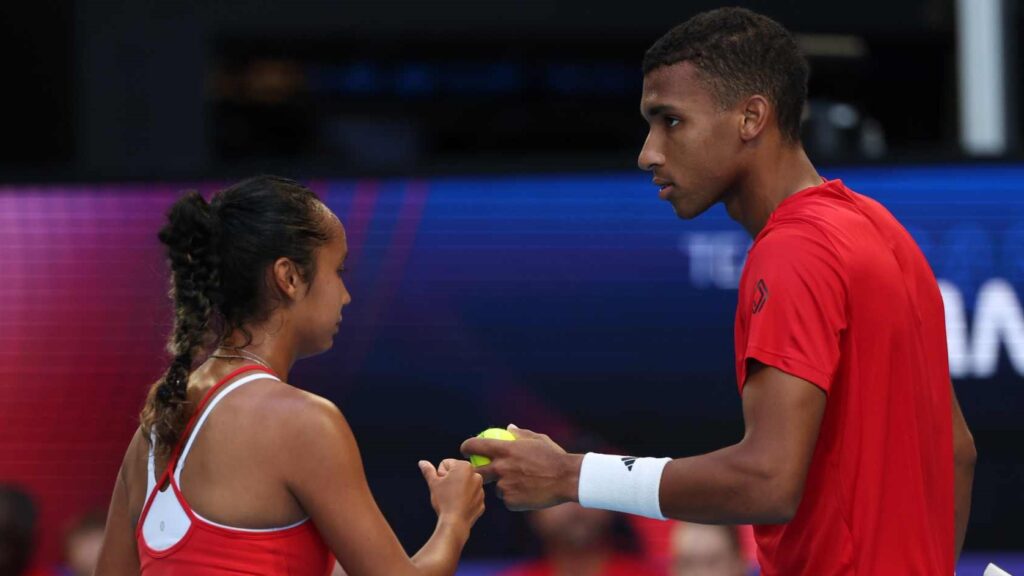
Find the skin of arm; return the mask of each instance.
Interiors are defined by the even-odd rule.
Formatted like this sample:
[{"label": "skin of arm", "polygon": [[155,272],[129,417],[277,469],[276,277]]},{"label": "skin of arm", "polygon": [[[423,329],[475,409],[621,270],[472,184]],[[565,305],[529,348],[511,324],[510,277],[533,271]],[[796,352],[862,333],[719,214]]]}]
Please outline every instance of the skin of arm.
[{"label": "skin of arm", "polygon": [[964,544],[970,511],[974,471],[977,455],[973,437],[967,425],[959,405],[955,392],[951,386],[954,462],[955,557],[958,562]]},{"label": "skin of arm", "polygon": [[815,385],[774,368],[751,362],[749,375],[743,390],[744,437],[739,443],[705,455],[673,460],[666,467],[661,480],[660,499],[664,516],[682,520],[705,523],[727,523],[776,524],[788,522],[795,514],[801,500],[805,481],[815,447],[826,404],[826,394]]},{"label": "skin of arm", "polygon": [[[743,393],[743,410],[746,430],[743,439],[736,444],[708,454],[673,460],[665,467],[660,486],[660,499],[663,515],[680,520],[705,523],[783,523],[792,518],[798,507],[826,405],[826,394],[815,385],[774,368],[752,361]],[[518,441],[510,442],[472,438],[463,443],[463,454],[480,454],[492,458],[492,464],[476,469],[488,481],[496,482],[499,493],[509,508],[515,510],[535,509],[578,500],[578,484],[583,455],[566,453],[546,436],[517,428],[511,428]]]},{"label": "skin of arm", "polygon": [[287,425],[293,428],[283,435],[291,445],[287,460],[281,469],[287,471],[286,484],[309,515],[349,576],[399,575],[454,575],[458,559],[473,524],[483,511],[482,480],[466,461],[446,460],[441,464],[443,478],[429,463],[421,462],[420,468],[431,490],[431,501],[438,513],[438,522],[430,539],[412,558],[408,557],[377,505],[367,484],[358,447],[348,424],[335,406],[326,400],[317,399],[312,410],[304,410],[304,418],[291,420]]},{"label": "skin of arm", "polygon": [[144,442],[141,432],[137,430],[128,448],[117,477],[109,508],[102,546],[96,569],[94,574],[108,576],[134,576],[140,574],[140,567],[135,538],[135,528],[137,519],[132,517],[129,502],[129,493],[125,478],[133,476],[132,469],[138,460],[135,456]]}]

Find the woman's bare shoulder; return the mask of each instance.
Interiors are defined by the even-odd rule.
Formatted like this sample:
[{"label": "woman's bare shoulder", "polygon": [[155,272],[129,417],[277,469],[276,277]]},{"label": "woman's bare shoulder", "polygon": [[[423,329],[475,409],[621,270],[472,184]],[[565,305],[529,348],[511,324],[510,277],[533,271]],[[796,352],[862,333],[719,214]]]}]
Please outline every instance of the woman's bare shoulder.
[{"label": "woman's bare shoulder", "polygon": [[150,440],[146,436],[140,425],[134,432],[126,450],[124,459],[122,463],[121,474],[128,479],[132,479],[138,476],[144,477],[143,473],[147,469],[147,465],[150,446]]},{"label": "woman's bare shoulder", "polygon": [[351,436],[351,431],[340,409],[331,401],[320,396],[285,383],[267,380],[260,383],[260,392],[252,396],[248,410],[267,431],[273,431],[284,447],[295,442],[305,443],[312,439],[337,440],[341,437]]}]

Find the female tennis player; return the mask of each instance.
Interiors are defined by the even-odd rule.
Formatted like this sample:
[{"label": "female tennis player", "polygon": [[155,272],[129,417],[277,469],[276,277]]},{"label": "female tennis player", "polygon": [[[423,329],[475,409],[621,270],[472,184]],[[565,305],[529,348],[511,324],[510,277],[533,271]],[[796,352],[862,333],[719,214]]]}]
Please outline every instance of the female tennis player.
[{"label": "female tennis player", "polygon": [[128,447],[112,496],[97,575],[189,575],[260,574],[325,576],[335,567],[335,558],[349,575],[452,575],[471,528],[484,510],[481,478],[466,461],[419,462],[439,521],[432,536],[413,558],[408,556],[378,508],[367,485],[357,444],[345,419],[333,403],[287,384],[288,374],[295,361],[329,350],[350,297],[341,276],[347,252],[346,233],[338,218],[307,189],[294,182],[276,177],[258,177],[239,183],[215,195],[209,204],[195,191],[175,202],[158,237],[169,252],[175,321],[169,348],[174,357],[163,377],[152,386],[141,414],[141,425]]}]

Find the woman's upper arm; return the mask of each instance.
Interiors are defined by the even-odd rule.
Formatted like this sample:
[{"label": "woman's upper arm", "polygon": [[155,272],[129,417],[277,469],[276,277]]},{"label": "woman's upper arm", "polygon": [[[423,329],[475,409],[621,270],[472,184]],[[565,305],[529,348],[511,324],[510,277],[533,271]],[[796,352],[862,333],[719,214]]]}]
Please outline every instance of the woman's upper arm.
[{"label": "woman's upper arm", "polygon": [[117,477],[110,503],[102,546],[95,574],[99,576],[114,576],[139,575],[140,569],[135,537],[135,524],[129,503],[129,494],[126,478],[133,467],[133,459],[138,452],[140,442],[145,443],[137,432],[126,452],[125,458]]},{"label": "woman's upper arm", "polygon": [[367,483],[358,447],[348,424],[338,409],[328,401],[317,398],[304,406],[302,418],[292,418],[283,439],[287,444],[282,452],[286,455],[286,484],[315,523],[322,536],[350,576],[394,575],[413,574],[417,571],[375,502]]}]

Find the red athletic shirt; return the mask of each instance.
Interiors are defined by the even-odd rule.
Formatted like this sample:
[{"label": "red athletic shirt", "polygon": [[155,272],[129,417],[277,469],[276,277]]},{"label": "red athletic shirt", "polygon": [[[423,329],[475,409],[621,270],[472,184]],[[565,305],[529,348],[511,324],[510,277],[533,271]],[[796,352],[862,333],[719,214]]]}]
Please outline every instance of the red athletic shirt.
[{"label": "red athletic shirt", "polygon": [[750,358],[815,384],[827,394],[827,404],[798,512],[788,524],[754,527],[763,576],[792,575],[953,575],[954,566],[954,499],[951,400],[943,305],[934,275],[913,239],[883,206],[833,180],[794,194],[779,205],[752,245],[740,282],[735,330],[736,370],[741,394]]}]

